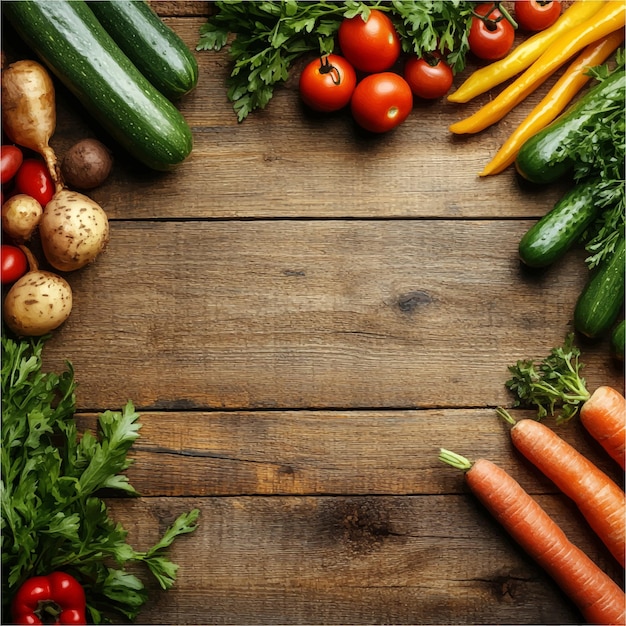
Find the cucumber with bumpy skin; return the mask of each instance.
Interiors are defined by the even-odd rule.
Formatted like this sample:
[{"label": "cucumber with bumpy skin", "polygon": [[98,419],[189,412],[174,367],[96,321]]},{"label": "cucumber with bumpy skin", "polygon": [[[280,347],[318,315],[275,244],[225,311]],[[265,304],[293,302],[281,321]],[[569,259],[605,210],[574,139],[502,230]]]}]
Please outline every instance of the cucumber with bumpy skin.
[{"label": "cucumber with bumpy skin", "polygon": [[144,0],[89,0],[88,5],[106,30],[146,78],[162,93],[169,99],[175,100],[190,92],[196,87],[198,79],[198,67],[196,59],[181,38],[166,24]]},{"label": "cucumber with bumpy skin", "polygon": [[574,325],[577,331],[591,338],[598,337],[608,331],[615,322],[624,303],[625,289],[625,241],[623,236],[616,246],[614,252],[592,275],[581,293],[575,306],[574,315]]},{"label": "cucumber with bumpy skin", "polygon": [[55,76],[59,79],[113,138],[132,155],[147,166],[156,170],[168,170],[184,161],[191,153],[193,141],[191,130],[179,110],[145,78],[112,39],[83,0],[21,0],[2,3],[2,12],[18,34],[34,51]]},{"label": "cucumber with bumpy skin", "polygon": [[598,184],[594,181],[580,184],[571,189],[556,203],[552,209],[530,228],[520,241],[519,246],[519,256],[523,263],[529,267],[538,268],[547,267],[565,254],[582,236],[585,231],[593,221],[598,212],[594,192]]}]

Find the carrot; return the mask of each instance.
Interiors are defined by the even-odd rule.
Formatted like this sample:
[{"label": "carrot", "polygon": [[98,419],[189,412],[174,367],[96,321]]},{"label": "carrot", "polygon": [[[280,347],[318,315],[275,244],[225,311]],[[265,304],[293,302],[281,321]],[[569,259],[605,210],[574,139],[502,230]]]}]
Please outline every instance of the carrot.
[{"label": "carrot", "polygon": [[519,150],[526,140],[541,130],[557,117],[574,97],[591,78],[588,69],[604,62],[609,56],[624,40],[624,33],[621,29],[589,45],[567,69],[542,100],[527,116],[501,147],[494,157],[478,175],[482,177],[497,174],[501,172],[514,162]]},{"label": "carrot", "polygon": [[588,400],[582,406],[580,412],[580,419],[587,430],[600,444],[611,457],[624,469],[626,464],[626,400],[622,394],[610,386],[601,386],[596,389]]},{"label": "carrot", "polygon": [[592,436],[598,441],[609,455],[624,469],[626,444],[626,414],[624,397],[617,389],[599,387],[592,395],[587,388],[585,380],[581,375],[583,365],[579,360],[580,350],[573,345],[574,334],[569,332],[562,347],[553,348],[550,354],[538,364],[531,360],[521,360],[508,368],[512,376],[504,385],[515,395],[514,407],[529,407],[533,406],[537,408],[537,418],[541,419],[547,415],[556,415],[557,424],[571,419],[580,411],[581,422]]},{"label": "carrot", "polygon": [[530,495],[524,490],[518,482],[501,468],[487,459],[479,459],[473,463],[458,454],[442,449],[439,456],[440,460],[466,472],[465,479],[471,491],[513,538],[555,581],[580,610],[587,621],[593,624],[624,624],[626,620],[626,597],[622,589],[581,550],[570,541],[560,527]]},{"label": "carrot", "polygon": [[514,424],[510,434],[514,446],[545,475],[567,496],[573,500],[591,527],[621,565],[625,567],[626,537],[626,494],[617,484],[583,455],[560,437],[551,429],[539,422],[531,419],[523,419],[515,423],[512,417],[502,409],[498,409],[498,413],[507,421]]}]

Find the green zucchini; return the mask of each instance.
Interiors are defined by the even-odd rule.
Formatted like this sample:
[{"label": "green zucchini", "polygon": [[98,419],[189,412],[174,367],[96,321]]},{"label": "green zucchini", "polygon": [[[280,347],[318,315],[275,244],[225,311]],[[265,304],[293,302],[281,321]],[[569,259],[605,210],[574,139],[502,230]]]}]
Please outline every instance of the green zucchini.
[{"label": "green zucchini", "polygon": [[158,90],[171,100],[177,99],[193,90],[198,83],[198,67],[196,59],[183,41],[155,12],[144,0],[89,0],[88,5],[101,23],[122,50]]},{"label": "green zucchini", "polygon": [[570,172],[574,164],[569,151],[575,149],[577,137],[601,124],[605,113],[607,101],[618,100],[623,103],[626,86],[626,72],[617,70],[607,78],[593,87],[554,121],[525,142],[519,151],[515,162],[517,170],[522,177],[532,182],[544,184],[554,182]]},{"label": "green zucchini", "polygon": [[2,3],[2,11],[17,33],[34,51],[44,63],[115,140],[139,161],[156,170],[168,170],[184,161],[192,150],[192,133],[180,111],[148,81],[119,48],[83,0],[22,0]]},{"label": "green zucchini", "polygon": [[625,344],[626,324],[625,320],[622,320],[615,328],[612,333],[611,340],[611,351],[614,357],[620,361],[624,361],[626,348]]},{"label": "green zucchini", "polygon": [[625,289],[625,240],[622,236],[613,253],[591,276],[580,295],[575,306],[574,315],[574,325],[577,331],[589,337],[594,338],[604,334],[615,322],[624,303]]},{"label": "green zucchini", "polygon": [[528,230],[519,242],[519,256],[523,263],[530,267],[537,268],[546,267],[560,258],[580,239],[587,228],[593,221],[598,211],[595,201],[594,192],[597,187],[597,182],[588,183],[582,183],[572,188],[555,204],[553,208]]}]

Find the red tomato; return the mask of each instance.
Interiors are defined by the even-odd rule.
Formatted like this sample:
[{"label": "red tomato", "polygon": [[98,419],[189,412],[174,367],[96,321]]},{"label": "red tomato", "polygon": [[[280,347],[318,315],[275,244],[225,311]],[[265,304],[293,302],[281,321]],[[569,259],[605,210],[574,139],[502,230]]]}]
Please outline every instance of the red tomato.
[{"label": "red tomato", "polygon": [[352,96],[351,105],[352,114],[357,124],[366,130],[377,133],[389,131],[404,121],[412,111],[413,99],[411,89],[406,80],[397,74],[390,72],[383,72],[366,76],[357,86]]},{"label": "red tomato", "polygon": [[299,84],[300,95],[305,104],[316,111],[329,112],[338,110],[346,106],[349,102],[357,82],[355,70],[349,62],[341,56],[330,54],[310,62],[301,73]]},{"label": "red tomato", "polygon": [[17,146],[11,145],[2,145],[0,149],[0,183],[4,184],[10,181],[16,174],[23,161],[23,155],[21,150]]},{"label": "red tomato", "polygon": [[404,70],[404,77],[411,88],[413,94],[421,98],[428,99],[436,99],[445,95],[450,89],[453,83],[453,72],[449,65],[437,54],[431,54],[422,58],[415,56],[410,57],[406,62]]},{"label": "red tomato", "polygon": [[44,207],[52,198],[55,192],[55,187],[46,165],[42,160],[34,158],[24,159],[24,160],[15,177],[15,186],[17,192],[26,194],[34,198]]},{"label": "red tomato", "polygon": [[468,38],[470,51],[477,57],[484,60],[497,60],[506,56],[513,46],[515,35],[514,28],[493,2],[476,5],[474,12],[478,15],[472,18]]},{"label": "red tomato", "polygon": [[540,31],[546,29],[556,22],[561,13],[561,0],[517,0],[514,4],[515,16],[519,25],[523,30],[532,31]]},{"label": "red tomato", "polygon": [[28,262],[25,254],[19,247],[5,244],[0,245],[1,284],[8,284],[16,281],[28,271]]},{"label": "red tomato", "polygon": [[366,22],[360,15],[342,21],[338,30],[338,41],[343,55],[356,69],[369,73],[381,72],[390,68],[399,58],[401,47],[400,41],[394,26],[389,17],[379,10],[372,9]]}]

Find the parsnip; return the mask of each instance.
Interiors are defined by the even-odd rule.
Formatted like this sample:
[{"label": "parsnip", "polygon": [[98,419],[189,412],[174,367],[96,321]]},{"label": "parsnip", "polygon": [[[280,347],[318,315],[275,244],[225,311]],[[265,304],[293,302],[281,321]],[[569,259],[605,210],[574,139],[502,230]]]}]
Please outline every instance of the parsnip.
[{"label": "parsnip", "polygon": [[57,188],[61,185],[60,170],[57,157],[49,142],[56,129],[56,109],[54,85],[48,71],[38,62],[31,60],[19,60],[12,63],[2,70],[1,86],[2,124],[4,132],[11,141],[25,148],[33,150],[42,155],[52,178]]}]

